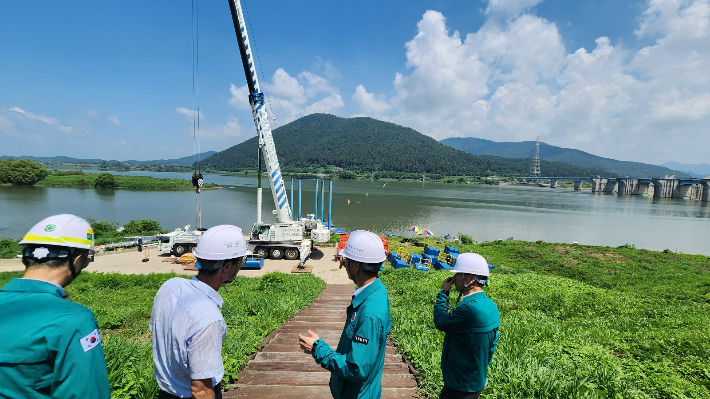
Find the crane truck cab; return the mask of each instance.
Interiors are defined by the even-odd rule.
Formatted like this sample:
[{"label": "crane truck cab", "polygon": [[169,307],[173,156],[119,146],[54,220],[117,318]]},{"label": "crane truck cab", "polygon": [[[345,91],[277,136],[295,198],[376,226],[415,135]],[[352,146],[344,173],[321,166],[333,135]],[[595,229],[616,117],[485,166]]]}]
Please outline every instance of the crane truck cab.
[{"label": "crane truck cab", "polygon": [[202,234],[206,229],[199,228],[192,231],[189,230],[190,225],[186,225],[184,229],[177,228],[172,232],[158,235],[159,245],[159,252],[169,252],[173,255],[180,256],[186,253],[193,251]]}]

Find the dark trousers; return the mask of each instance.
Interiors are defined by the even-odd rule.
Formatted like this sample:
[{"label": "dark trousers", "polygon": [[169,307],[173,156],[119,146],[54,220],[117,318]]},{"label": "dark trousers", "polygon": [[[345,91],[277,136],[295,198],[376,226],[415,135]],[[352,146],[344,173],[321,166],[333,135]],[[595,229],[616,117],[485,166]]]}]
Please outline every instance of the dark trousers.
[{"label": "dark trousers", "polygon": [[[161,390],[159,394],[158,399],[182,399],[179,397],[171,394]],[[215,392],[215,399],[222,399],[222,393],[221,384],[218,385],[218,386],[214,388]]]},{"label": "dark trousers", "polygon": [[473,393],[454,390],[451,388],[445,385],[440,394],[438,399],[478,399],[480,396],[482,391],[475,392]]}]

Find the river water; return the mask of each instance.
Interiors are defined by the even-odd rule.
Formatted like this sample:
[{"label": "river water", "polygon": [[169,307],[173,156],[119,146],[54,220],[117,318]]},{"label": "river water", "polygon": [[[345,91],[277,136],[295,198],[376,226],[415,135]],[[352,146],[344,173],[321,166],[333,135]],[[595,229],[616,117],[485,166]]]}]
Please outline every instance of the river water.
[{"label": "river water", "polygon": [[[337,227],[347,230],[367,229],[380,233],[411,234],[406,230],[414,225],[431,230],[436,236],[463,233],[480,242],[512,237],[517,240],[555,242],[618,246],[628,243],[640,248],[710,255],[710,203],[677,199],[657,199],[645,197],[592,193],[588,190],[554,189],[537,187],[469,185],[437,183],[334,180],[332,218]],[[0,191],[0,237],[19,238],[36,222],[49,215],[60,213],[72,213],[101,220],[113,220],[123,223],[136,219],[153,219],[169,230],[189,224],[195,226],[195,192],[189,191],[106,190],[67,188],[1,186]],[[225,224],[236,224],[246,232],[256,220],[256,177],[205,174],[206,182],[217,183],[224,188],[216,190],[203,190],[200,196],[203,227]],[[301,216],[314,212],[314,180],[303,180]],[[270,218],[274,208],[267,179],[262,179],[265,186],[262,213],[264,219]],[[144,175],[190,179],[189,173],[125,172],[111,172],[117,174]],[[298,191],[295,183],[293,213],[298,215]],[[327,187],[324,218],[328,218],[328,192]],[[290,180],[286,187],[290,195]]]}]

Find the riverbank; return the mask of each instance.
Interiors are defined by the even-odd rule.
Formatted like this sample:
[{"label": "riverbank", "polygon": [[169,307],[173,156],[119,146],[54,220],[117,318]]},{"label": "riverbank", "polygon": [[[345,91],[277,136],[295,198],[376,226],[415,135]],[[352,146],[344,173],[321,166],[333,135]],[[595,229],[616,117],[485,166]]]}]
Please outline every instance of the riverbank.
[{"label": "riverbank", "polygon": [[[115,182],[114,189],[138,189],[161,190],[176,190],[195,189],[191,181],[187,180],[171,178],[160,178],[149,176],[117,175],[112,174]],[[36,183],[37,186],[79,188],[92,188],[96,186],[96,181],[100,174],[77,171],[50,171],[48,176]],[[214,189],[221,188],[219,185],[212,183],[207,183],[202,186],[202,189]]]}]

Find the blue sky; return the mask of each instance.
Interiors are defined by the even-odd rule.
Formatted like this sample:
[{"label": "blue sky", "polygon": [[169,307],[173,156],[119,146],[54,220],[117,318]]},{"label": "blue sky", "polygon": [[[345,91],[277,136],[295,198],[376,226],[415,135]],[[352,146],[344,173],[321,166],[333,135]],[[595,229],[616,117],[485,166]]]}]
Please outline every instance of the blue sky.
[{"label": "blue sky", "polygon": [[[689,163],[710,162],[710,0],[663,0],[617,1],[606,0],[372,1],[245,1],[252,43],[256,45],[266,87],[277,121],[274,128],[316,111],[345,117],[368,116],[408,126],[437,139],[452,137],[478,137],[498,141],[528,141],[538,136],[546,143],[583,150],[605,157],[659,164],[669,161]],[[192,124],[192,2],[187,0],[100,2],[81,1],[47,2],[29,1],[0,1],[0,155],[66,156],[111,159],[152,159],[180,157],[193,154]],[[255,136],[228,1],[199,0],[199,100],[201,115],[200,150],[222,150]]]}]

